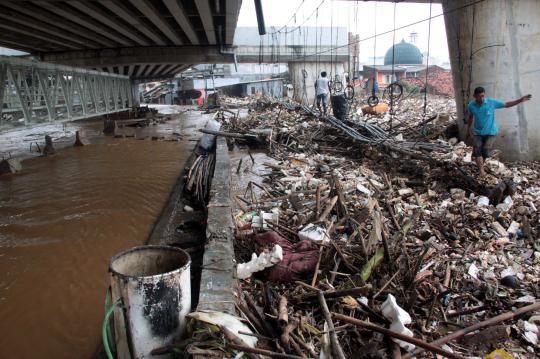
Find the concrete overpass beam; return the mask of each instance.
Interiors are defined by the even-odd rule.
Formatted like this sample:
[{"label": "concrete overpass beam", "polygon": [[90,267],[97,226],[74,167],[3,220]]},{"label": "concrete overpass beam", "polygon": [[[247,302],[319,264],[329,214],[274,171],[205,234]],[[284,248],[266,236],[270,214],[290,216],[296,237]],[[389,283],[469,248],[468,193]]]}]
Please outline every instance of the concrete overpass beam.
[{"label": "concrete overpass beam", "polygon": [[238,18],[241,2],[234,0],[226,0],[225,5],[225,27],[224,40],[224,44],[229,44],[227,45],[233,44],[234,35]]},{"label": "concrete overpass beam", "polygon": [[141,63],[138,67],[137,71],[135,75],[136,79],[137,78],[141,77],[143,73],[147,66],[146,64]]},{"label": "concrete overpass beam", "polygon": [[42,61],[86,67],[103,67],[115,65],[148,64],[153,64],[176,63],[180,64],[205,63],[233,63],[234,59],[232,54],[225,54],[221,53],[219,48],[215,47],[187,46],[180,47],[141,47],[76,51],[47,53],[42,55]]},{"label": "concrete overpass beam", "polygon": [[150,39],[157,45],[164,46],[168,44],[163,40],[160,35],[156,32],[149,26],[145,22],[140,20],[136,14],[122,3],[115,0],[99,0],[99,2],[113,13],[127,22],[132,26],[136,28],[143,34]]},{"label": "concrete overpass beam", "polygon": [[186,15],[182,5],[180,1],[176,0],[162,0],[176,21],[185,33],[187,37],[193,45],[199,45],[199,40],[192,26],[190,21]]},{"label": "concrete overpass beam", "polygon": [[216,45],[216,40],[214,24],[210,4],[210,0],[199,0],[195,1],[204,29],[209,45]]},{"label": "concrete overpass beam", "polygon": [[501,149],[503,158],[510,160],[540,160],[540,123],[537,119],[540,108],[540,76],[540,64],[537,60],[540,56],[540,7],[537,0],[508,0],[486,1],[470,6],[471,0],[442,0],[443,5],[454,83],[459,120],[464,118],[467,104],[471,99],[475,87],[480,86],[486,88],[487,96],[506,100],[515,99],[529,93],[538,96],[531,101],[513,108],[497,110],[496,116],[499,129],[499,135],[494,146]]},{"label": "concrete overpass beam", "polygon": [[40,2],[39,5],[40,6],[55,14],[62,16],[64,19],[60,21],[64,22],[68,19],[110,39],[119,44],[125,46],[133,46],[133,42],[129,40],[123,36],[118,34],[113,31],[91,21],[87,18],[80,15],[75,11],[70,8],[68,8],[61,4],[60,6],[55,5],[57,2]]},{"label": "concrete overpass beam", "polygon": [[99,43],[80,37],[74,34],[67,34],[59,28],[50,25],[42,21],[36,19],[32,21],[28,21],[28,19],[24,19],[19,12],[14,11],[9,8],[2,6],[0,9],[0,18],[13,21],[15,23],[20,24],[39,31],[43,33],[44,35],[47,34],[81,45],[84,47],[88,47],[89,45],[99,47],[100,45]]},{"label": "concrete overpass beam", "polygon": [[73,42],[47,34],[44,34],[43,32],[32,29],[18,23],[13,22],[9,20],[3,19],[0,22],[0,28],[7,30],[15,34],[23,34],[42,41],[46,43],[54,44],[59,46],[63,46],[67,47],[71,49],[81,49],[82,46]]},{"label": "concrete overpass beam", "polygon": [[75,23],[70,22],[57,15],[44,10],[34,5],[26,3],[22,5],[18,2],[2,2],[2,6],[7,7],[33,19],[31,22],[34,24],[38,24],[42,21],[48,24],[54,24],[55,27],[64,30],[64,34],[71,37],[71,35],[84,38],[86,42],[86,46],[89,47],[95,46],[96,42],[99,46],[112,47],[116,44],[107,38],[97,34],[92,34],[85,28]]},{"label": "concrete overpass beam", "polygon": [[174,30],[170,26],[168,23],[166,23],[160,14],[155,8],[150,1],[146,0],[130,0],[131,3],[142,13],[149,18],[152,23],[157,27],[171,40],[174,45],[182,45],[183,42]]},{"label": "concrete overpass beam", "polygon": [[136,32],[131,29],[124,26],[120,21],[116,21],[111,18],[110,15],[105,12],[95,5],[89,2],[71,1],[70,5],[74,7],[80,11],[86,13],[91,17],[99,21],[105,25],[115,30],[119,33],[133,41],[139,45],[145,46],[149,46],[150,42]]},{"label": "concrete overpass beam", "polygon": [[135,68],[135,65],[130,65],[129,64],[128,69],[127,75],[130,77],[134,76],[133,75],[133,72]]}]

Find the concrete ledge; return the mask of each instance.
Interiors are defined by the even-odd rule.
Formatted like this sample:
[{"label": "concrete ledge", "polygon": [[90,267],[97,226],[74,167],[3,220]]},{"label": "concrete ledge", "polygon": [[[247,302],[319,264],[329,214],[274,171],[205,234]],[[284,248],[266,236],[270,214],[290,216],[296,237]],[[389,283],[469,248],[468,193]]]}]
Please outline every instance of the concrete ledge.
[{"label": "concrete ledge", "polygon": [[207,229],[206,233],[207,239],[203,260],[199,298],[197,310],[212,310],[230,313],[236,316],[234,289],[236,285],[234,255],[234,224],[232,218],[230,192],[230,160],[225,139],[221,137],[216,140],[216,160],[208,207]]}]

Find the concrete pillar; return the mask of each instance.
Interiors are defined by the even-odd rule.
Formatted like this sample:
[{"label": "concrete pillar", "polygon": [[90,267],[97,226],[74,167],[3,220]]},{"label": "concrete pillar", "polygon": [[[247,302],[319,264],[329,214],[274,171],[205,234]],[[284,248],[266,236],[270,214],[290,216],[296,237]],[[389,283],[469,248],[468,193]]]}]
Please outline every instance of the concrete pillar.
[{"label": "concrete pillar", "polygon": [[140,102],[139,85],[138,83],[132,80],[131,83],[132,99],[132,103],[129,105],[132,107],[136,107],[140,106]]},{"label": "concrete pillar", "polygon": [[[442,0],[455,90],[457,108],[459,119],[464,118],[467,103],[472,99],[474,88],[480,86],[485,87],[487,96],[507,101],[515,99],[529,93],[533,94],[533,100],[509,109],[496,110],[496,119],[499,129],[499,136],[495,143],[495,147],[502,150],[502,157],[508,160],[540,160],[540,121],[538,117],[540,110],[540,37],[540,3],[536,0],[489,0],[469,6],[475,0]],[[462,129],[464,125],[459,121]]]},{"label": "concrete pillar", "polygon": [[289,74],[292,82],[294,94],[293,99],[298,102],[306,102],[303,91],[304,80],[303,75],[303,70],[305,69],[307,73],[307,78],[305,79],[307,103],[304,104],[310,105],[314,103],[315,97],[315,91],[314,84],[321,71],[326,71],[329,77],[335,75],[336,73],[340,75],[345,86],[345,79],[343,75],[345,71],[345,67],[343,63],[320,62],[322,63],[309,62],[305,63],[301,62],[289,62],[288,64]]}]

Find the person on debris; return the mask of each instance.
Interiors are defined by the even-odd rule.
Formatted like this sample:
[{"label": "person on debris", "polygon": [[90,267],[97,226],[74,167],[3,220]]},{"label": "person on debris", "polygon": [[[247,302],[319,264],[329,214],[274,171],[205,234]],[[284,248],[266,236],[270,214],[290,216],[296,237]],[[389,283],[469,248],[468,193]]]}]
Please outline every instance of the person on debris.
[{"label": "person on debris", "polygon": [[327,73],[322,70],[320,78],[316,80],[315,84],[316,94],[316,102],[319,112],[321,112],[321,108],[320,106],[322,101],[324,116],[327,112],[328,99],[329,87],[329,81],[327,77]]},{"label": "person on debris", "polygon": [[513,101],[504,102],[500,100],[486,97],[484,87],[477,87],[474,91],[474,100],[470,101],[468,105],[468,109],[469,115],[465,131],[467,139],[473,136],[473,156],[478,166],[481,177],[485,176],[484,164],[489,155],[495,138],[498,133],[498,129],[495,120],[495,116],[494,112],[496,109],[512,107],[529,100],[533,97],[529,94]]}]

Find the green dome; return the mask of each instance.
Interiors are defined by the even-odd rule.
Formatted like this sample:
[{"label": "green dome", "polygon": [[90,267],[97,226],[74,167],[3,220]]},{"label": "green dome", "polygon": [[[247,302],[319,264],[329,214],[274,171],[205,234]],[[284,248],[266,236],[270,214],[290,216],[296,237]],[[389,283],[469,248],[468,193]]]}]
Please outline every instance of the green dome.
[{"label": "green dome", "polygon": [[[394,65],[409,65],[422,64],[423,57],[419,49],[415,45],[405,42],[403,39],[401,42],[395,45],[395,60]],[[393,52],[392,47],[386,52],[384,60],[384,65],[391,65],[392,63]]]}]

